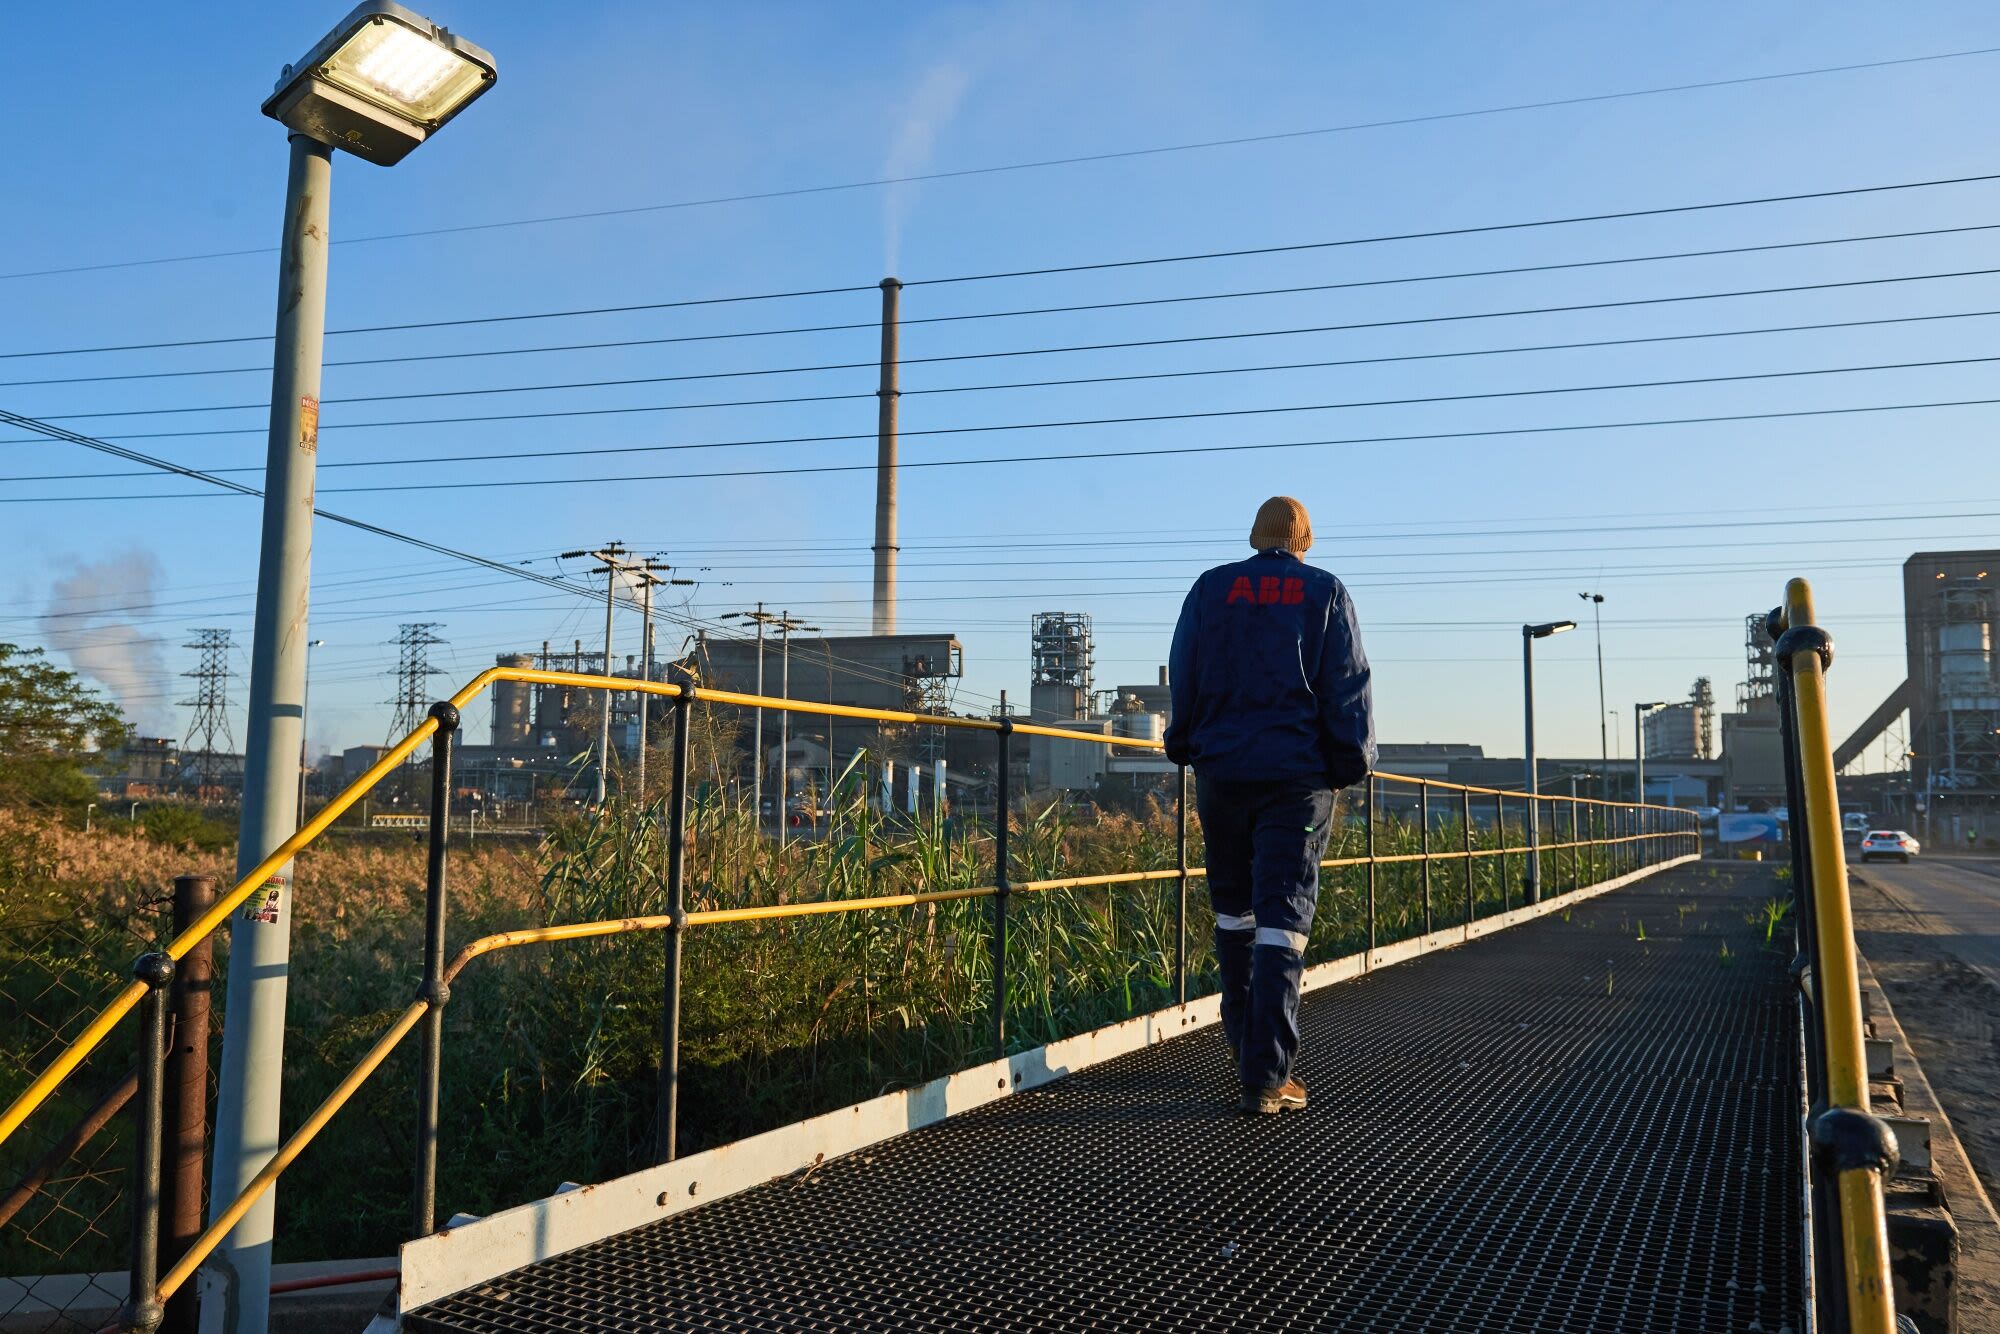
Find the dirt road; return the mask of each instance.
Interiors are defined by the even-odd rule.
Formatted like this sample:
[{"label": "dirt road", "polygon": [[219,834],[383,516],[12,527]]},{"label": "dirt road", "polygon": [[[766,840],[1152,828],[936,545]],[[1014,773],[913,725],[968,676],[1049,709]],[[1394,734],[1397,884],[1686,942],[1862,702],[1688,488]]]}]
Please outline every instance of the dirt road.
[{"label": "dirt road", "polygon": [[2000,1196],[2000,859],[1930,858],[1908,864],[1882,863],[1851,866],[1857,939],[1945,1113],[1953,1125],[1988,1198],[1980,1199],[1969,1180],[1953,1192],[1969,1280],[1961,1292],[1961,1315],[1968,1329],[2000,1329],[2000,1233],[1989,1200]]}]

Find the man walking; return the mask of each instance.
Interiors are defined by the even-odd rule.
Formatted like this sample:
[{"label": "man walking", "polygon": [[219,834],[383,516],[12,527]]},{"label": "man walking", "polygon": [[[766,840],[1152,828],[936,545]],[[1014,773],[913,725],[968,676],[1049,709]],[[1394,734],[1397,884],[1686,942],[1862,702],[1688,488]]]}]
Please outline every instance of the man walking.
[{"label": "man walking", "polygon": [[1275,496],[1260,507],[1250,534],[1253,558],[1209,570],[1197,579],[1182,608],[1169,659],[1173,714],[1164,739],[1167,758],[1195,769],[1221,980],[1221,1022],[1239,1065],[1244,1111],[1266,1113],[1303,1109],[1307,1090],[1291,1073],[1299,1042],[1297,1018],[1303,962],[1338,790],[1365,778],[1375,760],[1369,672],[1351,600],[1338,578],[1299,559],[1313,544],[1308,512],[1296,499]]}]

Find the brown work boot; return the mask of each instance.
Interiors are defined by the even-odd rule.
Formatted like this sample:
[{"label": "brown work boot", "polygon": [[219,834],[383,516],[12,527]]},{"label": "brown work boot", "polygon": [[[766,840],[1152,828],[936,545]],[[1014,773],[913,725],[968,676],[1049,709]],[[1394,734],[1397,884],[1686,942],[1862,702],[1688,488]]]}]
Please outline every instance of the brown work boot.
[{"label": "brown work boot", "polygon": [[1255,1114],[1271,1114],[1303,1110],[1307,1107],[1307,1090],[1302,1082],[1294,1078],[1274,1087],[1266,1088],[1245,1088],[1240,1105],[1243,1112]]}]

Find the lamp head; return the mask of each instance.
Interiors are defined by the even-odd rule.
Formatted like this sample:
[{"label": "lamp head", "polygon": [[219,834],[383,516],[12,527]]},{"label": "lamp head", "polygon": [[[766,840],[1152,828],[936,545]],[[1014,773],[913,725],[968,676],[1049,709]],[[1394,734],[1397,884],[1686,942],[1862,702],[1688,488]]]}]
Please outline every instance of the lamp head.
[{"label": "lamp head", "polygon": [[1524,637],[1535,639],[1545,638],[1576,629],[1576,624],[1571,621],[1557,621],[1555,622],[1523,625],[1522,630]]},{"label": "lamp head", "polygon": [[299,134],[381,165],[394,165],[492,85],[498,75],[491,54],[390,0],[364,0],[296,63],[285,67],[273,93],[261,110]]}]

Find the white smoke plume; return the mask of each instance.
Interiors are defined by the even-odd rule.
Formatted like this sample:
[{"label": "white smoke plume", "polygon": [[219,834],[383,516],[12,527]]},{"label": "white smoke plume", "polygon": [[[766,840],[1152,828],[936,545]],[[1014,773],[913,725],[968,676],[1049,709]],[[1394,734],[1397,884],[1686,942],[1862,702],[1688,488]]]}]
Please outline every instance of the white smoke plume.
[{"label": "white smoke plume", "polygon": [[[957,62],[944,62],[928,66],[904,108],[901,120],[883,166],[883,177],[892,178],[922,174],[929,168],[938,136],[956,114],[972,79],[968,70]],[[884,199],[884,241],[885,271],[893,276],[897,272],[903,231],[914,202],[917,183],[903,182],[887,187]]]},{"label": "white smoke plume", "polygon": [[141,626],[155,608],[161,581],[160,567],[151,553],[134,550],[75,566],[50,586],[47,606],[39,621],[44,647],[67,658],[71,668],[100,686],[124,711],[128,721],[143,735],[172,734],[172,678],[165,664],[162,638]]}]

